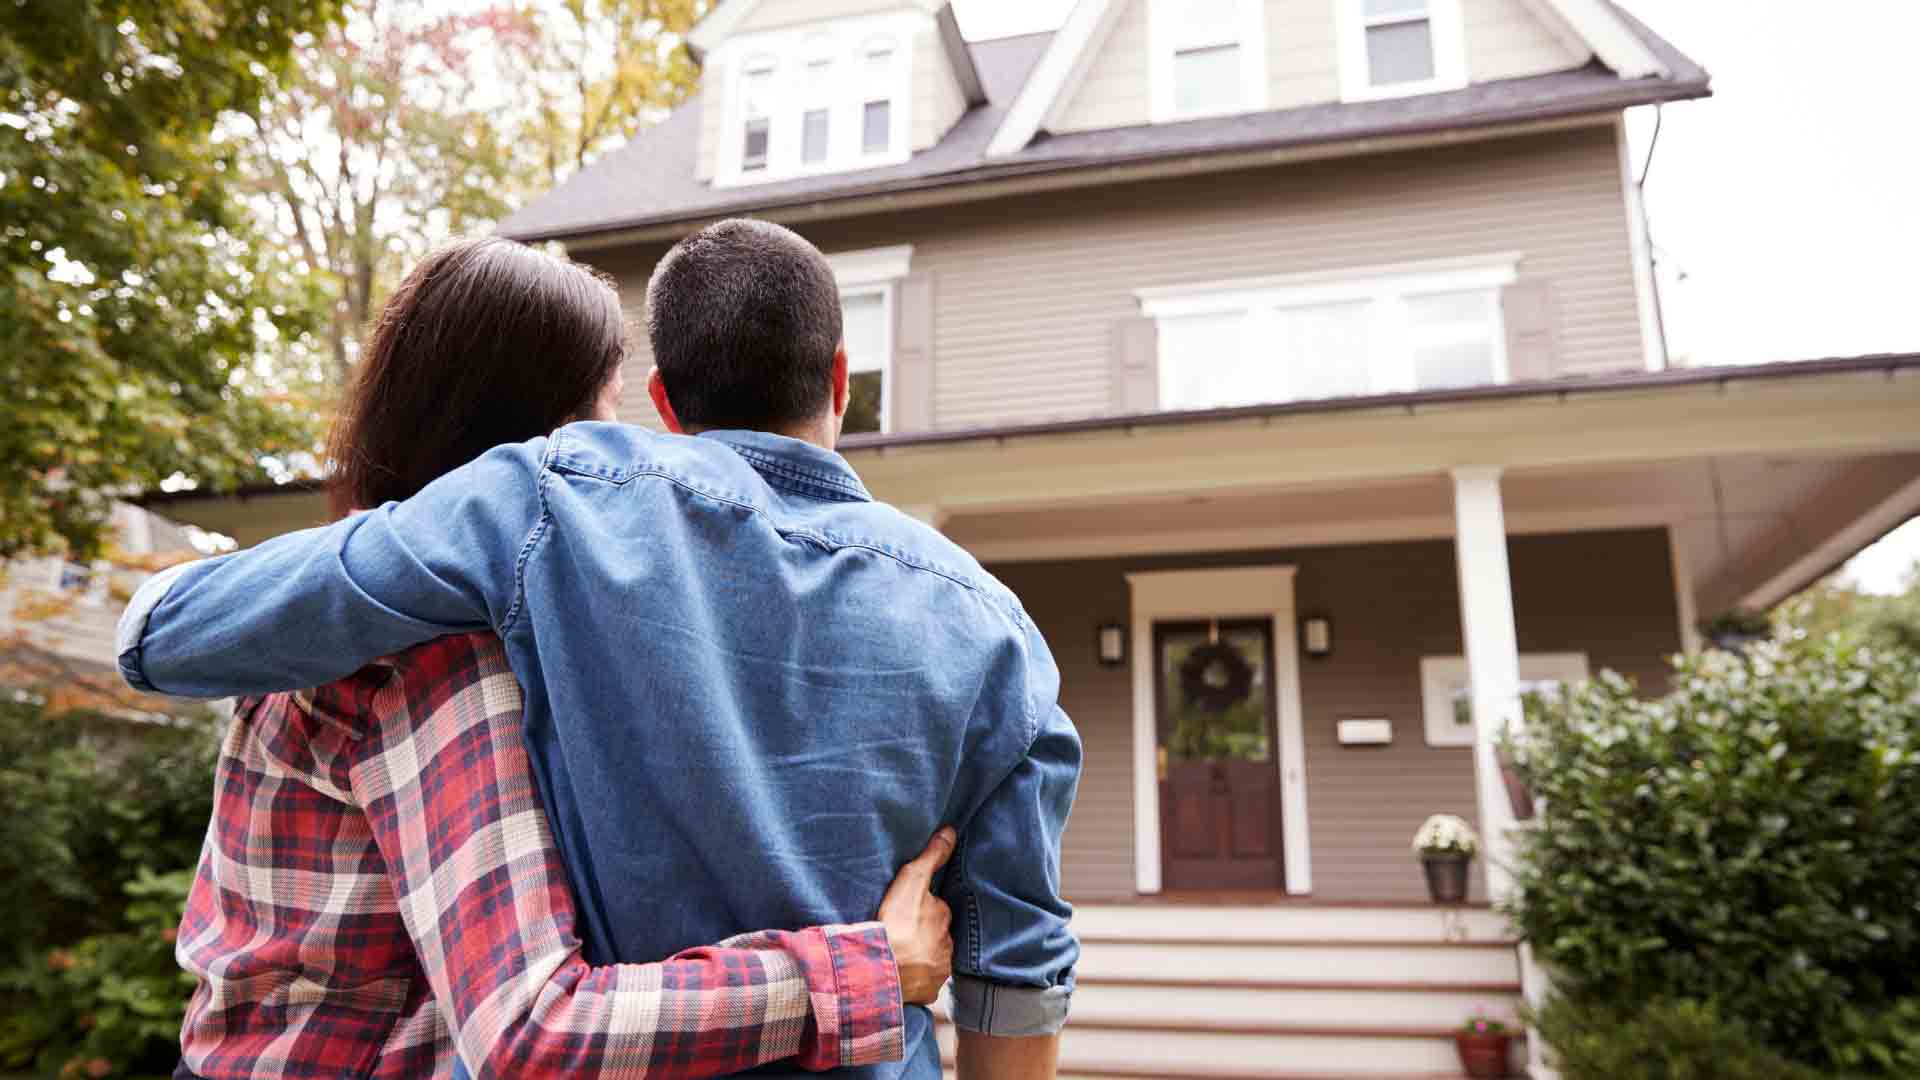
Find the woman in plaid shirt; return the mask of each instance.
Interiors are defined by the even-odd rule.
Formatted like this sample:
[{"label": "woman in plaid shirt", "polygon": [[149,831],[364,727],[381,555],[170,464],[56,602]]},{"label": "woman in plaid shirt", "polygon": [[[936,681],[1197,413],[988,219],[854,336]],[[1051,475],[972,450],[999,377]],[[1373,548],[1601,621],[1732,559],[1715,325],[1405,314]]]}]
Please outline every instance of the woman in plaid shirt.
[{"label": "woman in plaid shirt", "polygon": [[[493,634],[439,638],[314,691],[241,701],[225,740],[216,778],[216,809],[178,940],[179,961],[200,979],[183,1027],[181,1077],[192,1077],[715,1076],[786,1058],[816,1070],[899,1059],[905,1002],[930,1003],[947,977],[951,951],[947,909],[927,888],[953,845],[948,829],[899,874],[873,923],[757,933],[650,964],[591,967],[581,958],[573,905],[555,842],[536,795],[522,739],[520,689]],[[610,419],[620,392],[626,330],[614,288],[581,267],[502,240],[459,243],[428,257],[398,288],[374,333],[329,445],[335,512],[401,499],[497,444],[528,440],[578,418]]]}]

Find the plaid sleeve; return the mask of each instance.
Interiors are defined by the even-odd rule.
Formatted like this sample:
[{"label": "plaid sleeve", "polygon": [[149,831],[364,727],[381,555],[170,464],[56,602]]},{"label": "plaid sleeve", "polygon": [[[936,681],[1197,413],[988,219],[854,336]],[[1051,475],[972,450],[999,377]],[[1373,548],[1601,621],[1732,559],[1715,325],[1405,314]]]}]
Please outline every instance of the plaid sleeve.
[{"label": "plaid sleeve", "polygon": [[812,1070],[899,1060],[905,1051],[901,988],[884,931],[878,923],[754,934],[650,964],[589,967],[581,958],[573,904],[554,839],[537,798],[522,740],[520,691],[497,640],[488,634],[442,638],[402,655],[398,671],[365,710],[378,726],[352,770],[353,796],[365,810],[415,948],[465,1061],[477,1076],[707,1077],[790,1058]]}]

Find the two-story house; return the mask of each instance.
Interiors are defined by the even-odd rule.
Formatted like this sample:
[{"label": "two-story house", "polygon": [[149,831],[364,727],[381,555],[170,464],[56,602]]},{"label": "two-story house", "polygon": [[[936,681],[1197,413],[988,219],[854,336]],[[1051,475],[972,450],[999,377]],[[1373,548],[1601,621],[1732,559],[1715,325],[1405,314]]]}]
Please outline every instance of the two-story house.
[{"label": "two-story house", "polygon": [[[555,242],[617,276],[637,316],[650,270],[675,239],[718,217],[752,214],[793,225],[829,253],[840,279],[858,399],[845,452],[875,493],[944,530],[1017,591],[1053,646],[1088,756],[1062,871],[1087,949],[1065,1051],[1068,1071],[1098,1076],[1427,1074],[1454,1068],[1447,1032],[1469,1009],[1518,994],[1523,966],[1491,911],[1431,906],[1409,840],[1429,813],[1460,813],[1488,836],[1473,898],[1501,894],[1513,815],[1492,735],[1518,714],[1521,690],[1614,668],[1656,693],[1703,615],[1774,604],[1920,509],[1920,361],[1887,357],[1743,368],[1673,369],[1665,355],[1623,110],[1706,96],[1707,72],[1607,0],[1079,0],[1059,32],[968,43],[944,0],[721,0],[690,38],[703,73],[695,99],[507,221],[507,236]],[[247,540],[308,519],[186,496],[165,512]],[[626,419],[647,422],[644,344],[627,378]],[[1753,257],[1766,258],[1766,222],[1754,222]]]}]

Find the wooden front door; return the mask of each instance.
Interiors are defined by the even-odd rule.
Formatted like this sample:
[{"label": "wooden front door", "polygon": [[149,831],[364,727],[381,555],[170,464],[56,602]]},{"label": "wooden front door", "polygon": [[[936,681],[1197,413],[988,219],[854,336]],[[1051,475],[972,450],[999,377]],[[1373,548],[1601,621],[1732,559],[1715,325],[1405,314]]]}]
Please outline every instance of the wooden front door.
[{"label": "wooden front door", "polygon": [[1171,890],[1282,888],[1279,769],[1275,760],[1277,732],[1271,623],[1264,620],[1154,624],[1160,807],[1164,888]]}]

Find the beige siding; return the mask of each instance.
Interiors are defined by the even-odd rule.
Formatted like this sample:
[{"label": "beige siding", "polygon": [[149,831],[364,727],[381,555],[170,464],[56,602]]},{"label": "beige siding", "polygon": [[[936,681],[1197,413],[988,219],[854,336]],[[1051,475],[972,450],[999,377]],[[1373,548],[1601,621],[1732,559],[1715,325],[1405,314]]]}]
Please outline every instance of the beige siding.
[{"label": "beige siding", "polygon": [[935,146],[956,123],[967,108],[957,77],[936,28],[917,32],[913,45],[911,150],[918,152]]},{"label": "beige siding", "polygon": [[720,64],[712,63],[703,68],[699,93],[694,107],[701,110],[696,155],[696,177],[703,181],[710,181],[717,175],[725,109],[726,70]]},{"label": "beige siding", "polygon": [[1578,67],[1590,59],[1588,54],[1578,53],[1560,39],[1523,0],[1462,0],[1469,76],[1473,81],[1482,82],[1548,73]]},{"label": "beige siding", "polygon": [[[829,253],[905,242],[915,245],[913,269],[935,275],[937,299],[934,350],[934,426],[944,429],[1112,415],[1115,326],[1140,314],[1133,292],[1142,287],[1389,264],[1428,259],[1520,251],[1522,282],[1546,282],[1553,292],[1556,362],[1549,374],[1563,376],[1642,370],[1641,339],[1615,133],[1611,124],[1527,138],[1046,195],[804,226],[800,230]],[[643,284],[661,248],[631,249],[610,265],[630,292]]]},{"label": "beige siding", "polygon": [[[1344,0],[1266,0],[1264,12],[1268,67],[1268,109],[1278,110],[1339,101],[1341,94],[1340,78],[1339,17]],[[1084,131],[1151,123],[1148,0],[1118,0],[1124,5],[1083,79],[1048,126],[1058,132]],[[1570,51],[1522,0],[1460,0],[1469,74],[1473,81],[1491,81],[1578,67],[1588,56]]]},{"label": "beige siding", "polygon": [[901,10],[910,6],[899,0],[762,0],[749,17],[736,29],[736,33],[768,30],[837,18]]},{"label": "beige siding", "polygon": [[1057,118],[1046,125],[1053,131],[1068,132],[1129,126],[1150,123],[1149,46],[1148,0],[1115,0],[1122,5],[1079,84],[1065,104],[1057,106]]},{"label": "beige siding", "polygon": [[[1062,702],[1081,732],[1087,753],[1080,793],[1064,846],[1064,881],[1068,896],[1083,899],[1131,894],[1134,884],[1131,685],[1128,669],[1098,667],[1093,654],[1095,627],[1130,618],[1125,573],[1149,569],[1282,563],[1298,566],[1297,602],[1301,611],[1327,612],[1334,621],[1334,655],[1301,663],[1314,892],[1322,899],[1418,901],[1425,887],[1406,847],[1424,816],[1440,811],[1476,817],[1470,750],[1428,748],[1423,741],[1418,665],[1423,655],[1458,655],[1462,648],[1452,544],[1441,541],[1217,555],[1010,565],[993,568],[1020,596],[1053,649],[1063,674]],[[1594,671],[1612,667],[1656,693],[1665,687],[1665,657],[1679,648],[1666,535],[1660,530],[1515,538],[1510,548],[1520,646],[1524,652],[1586,651]],[[1339,718],[1386,717],[1394,722],[1395,742],[1385,748],[1343,748],[1333,735]]]}]

